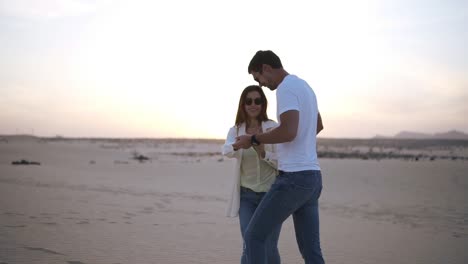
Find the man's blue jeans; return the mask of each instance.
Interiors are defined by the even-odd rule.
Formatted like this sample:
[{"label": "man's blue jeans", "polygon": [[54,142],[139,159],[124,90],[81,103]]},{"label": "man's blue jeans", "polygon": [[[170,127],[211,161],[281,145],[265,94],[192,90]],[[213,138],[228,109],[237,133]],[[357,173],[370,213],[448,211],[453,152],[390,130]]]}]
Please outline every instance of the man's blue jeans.
[{"label": "man's blue jeans", "polygon": [[[256,209],[262,200],[266,193],[262,192],[255,192],[249,189],[241,187],[240,202],[239,217],[240,227],[242,236],[244,240],[244,234]],[[266,251],[267,263],[272,264],[280,264],[280,257],[277,246],[280,233],[281,229],[281,224],[271,232],[266,240]],[[244,243],[242,255],[241,260],[241,264],[246,264],[245,243]]]},{"label": "man's blue jeans", "polygon": [[265,195],[256,210],[244,234],[245,252],[248,264],[267,264],[267,239],[272,232],[282,225],[282,224],[291,214],[293,216],[296,237],[299,249],[306,264],[323,264],[324,262],[320,248],[319,227],[318,199],[320,196],[322,188],[322,179],[320,171],[306,170],[308,171],[290,172],[281,172],[269,191]]}]

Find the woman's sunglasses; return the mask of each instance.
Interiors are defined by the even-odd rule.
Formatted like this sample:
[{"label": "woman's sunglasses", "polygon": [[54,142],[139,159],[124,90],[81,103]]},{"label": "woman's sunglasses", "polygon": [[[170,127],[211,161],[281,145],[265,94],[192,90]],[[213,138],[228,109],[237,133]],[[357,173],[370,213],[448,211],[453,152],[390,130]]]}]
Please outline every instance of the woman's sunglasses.
[{"label": "woman's sunglasses", "polygon": [[255,98],[253,101],[251,98],[247,98],[245,101],[245,104],[249,106],[253,104],[251,103],[255,103],[255,105],[261,105],[263,102],[262,98]]}]

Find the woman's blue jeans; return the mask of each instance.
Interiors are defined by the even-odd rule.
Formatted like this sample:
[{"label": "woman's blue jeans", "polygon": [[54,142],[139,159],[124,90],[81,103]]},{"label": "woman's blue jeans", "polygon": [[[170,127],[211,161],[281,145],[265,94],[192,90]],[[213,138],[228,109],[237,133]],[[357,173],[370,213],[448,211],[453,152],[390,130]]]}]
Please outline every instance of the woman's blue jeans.
[{"label": "woman's blue jeans", "polygon": [[[244,234],[256,209],[260,203],[266,193],[262,192],[255,192],[247,188],[241,187],[240,201],[239,218],[240,225],[242,237],[244,238]],[[280,258],[277,245],[281,228],[281,223],[279,226],[274,228],[272,232],[269,235],[265,242],[265,246],[267,262],[269,264],[280,264]],[[241,260],[241,264],[246,264],[245,243],[244,243],[242,255]]]},{"label": "woman's blue jeans", "polygon": [[270,263],[267,258],[268,238],[274,231],[281,227],[282,223],[292,214],[293,218],[296,238],[299,249],[306,264],[323,264],[324,260],[322,256],[320,245],[318,201],[322,188],[322,179],[320,171],[310,170],[305,171],[293,172],[281,172],[269,191],[267,192],[258,206],[244,233],[245,252],[247,264],[265,264]]}]

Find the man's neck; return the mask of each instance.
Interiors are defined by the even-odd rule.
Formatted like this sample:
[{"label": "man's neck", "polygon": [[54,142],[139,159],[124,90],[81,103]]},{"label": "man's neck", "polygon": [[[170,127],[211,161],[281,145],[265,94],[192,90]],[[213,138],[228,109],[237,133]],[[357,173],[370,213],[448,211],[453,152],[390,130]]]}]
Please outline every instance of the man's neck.
[{"label": "man's neck", "polygon": [[277,69],[277,72],[278,70],[276,77],[277,75],[276,82],[277,84],[275,89],[273,90],[277,90],[276,89],[283,81],[289,74],[289,73],[282,68],[281,69]]},{"label": "man's neck", "polygon": [[280,83],[284,80],[285,77],[289,75],[289,73],[283,69],[280,69],[279,75]]}]

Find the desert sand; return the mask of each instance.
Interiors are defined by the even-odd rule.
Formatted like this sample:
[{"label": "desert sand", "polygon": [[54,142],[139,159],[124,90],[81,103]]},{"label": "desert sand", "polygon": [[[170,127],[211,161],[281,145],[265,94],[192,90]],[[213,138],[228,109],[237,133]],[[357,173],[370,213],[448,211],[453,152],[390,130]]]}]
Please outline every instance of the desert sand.
[{"label": "desert sand", "polygon": [[[10,137],[0,142],[0,263],[51,264],[55,263],[84,264],[124,264],[239,263],[242,242],[237,218],[228,218],[223,215],[234,162],[219,155],[220,147],[219,141],[187,140],[119,140],[63,139],[51,140],[28,137]],[[468,181],[468,160],[444,160],[411,162],[402,160],[321,159],[324,187],[320,200],[321,242],[326,263],[381,264],[441,264],[468,264],[468,205],[467,201]],[[283,227],[279,246],[283,264],[303,263],[296,244],[292,222],[289,218]],[[41,165],[12,165],[11,163],[22,159],[39,162]],[[145,156],[149,160],[134,160],[139,155]]]}]

